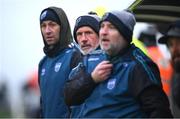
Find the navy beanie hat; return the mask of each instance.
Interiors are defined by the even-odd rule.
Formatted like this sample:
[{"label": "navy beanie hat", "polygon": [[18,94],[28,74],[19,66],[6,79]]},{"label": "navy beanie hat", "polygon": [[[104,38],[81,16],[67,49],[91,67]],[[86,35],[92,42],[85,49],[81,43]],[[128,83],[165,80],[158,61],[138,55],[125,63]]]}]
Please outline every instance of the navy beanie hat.
[{"label": "navy beanie hat", "polygon": [[55,22],[60,25],[61,24],[58,16],[56,12],[50,9],[46,9],[42,11],[40,17],[40,23],[41,25],[43,21],[50,20]]},{"label": "navy beanie hat", "polygon": [[134,16],[130,11],[124,10],[122,11],[114,11],[105,13],[102,18],[101,23],[104,21],[108,21],[114,25],[126,40],[130,43],[132,40],[133,33],[134,27],[136,23],[135,17]]},{"label": "navy beanie hat", "polygon": [[77,42],[76,33],[79,28],[83,26],[89,26],[91,28],[99,35],[99,31],[100,27],[99,22],[100,24],[100,18],[96,15],[83,15],[85,16],[81,16],[77,18],[74,29],[73,33],[75,41]]}]

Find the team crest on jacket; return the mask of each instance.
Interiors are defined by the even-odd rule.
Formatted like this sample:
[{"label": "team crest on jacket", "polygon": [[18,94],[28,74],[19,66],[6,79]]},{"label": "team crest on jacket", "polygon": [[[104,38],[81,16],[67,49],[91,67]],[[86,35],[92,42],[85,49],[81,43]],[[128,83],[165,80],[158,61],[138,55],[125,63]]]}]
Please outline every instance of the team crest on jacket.
[{"label": "team crest on jacket", "polygon": [[41,71],[41,76],[45,75],[45,69],[44,67]]},{"label": "team crest on jacket", "polygon": [[109,79],[108,84],[107,82],[107,87],[110,91],[111,90],[115,87],[116,83],[116,79],[114,77],[113,79]]},{"label": "team crest on jacket", "polygon": [[62,63],[58,62],[58,64],[57,62],[54,68],[55,72],[58,72],[60,69]]}]

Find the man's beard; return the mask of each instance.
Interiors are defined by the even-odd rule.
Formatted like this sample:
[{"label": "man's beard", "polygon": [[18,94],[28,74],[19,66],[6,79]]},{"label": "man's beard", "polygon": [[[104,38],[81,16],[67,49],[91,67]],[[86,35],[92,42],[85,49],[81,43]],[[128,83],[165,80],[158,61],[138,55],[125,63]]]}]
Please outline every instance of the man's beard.
[{"label": "man's beard", "polygon": [[172,62],[173,67],[176,73],[180,73],[180,61],[176,61],[178,62]]}]

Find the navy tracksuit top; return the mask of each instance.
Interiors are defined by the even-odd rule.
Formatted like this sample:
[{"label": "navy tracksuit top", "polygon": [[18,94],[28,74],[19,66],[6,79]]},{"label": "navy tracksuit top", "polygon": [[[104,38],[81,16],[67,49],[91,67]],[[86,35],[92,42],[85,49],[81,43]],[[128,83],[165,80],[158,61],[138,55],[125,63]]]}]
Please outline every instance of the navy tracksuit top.
[{"label": "navy tracksuit top", "polygon": [[72,48],[68,48],[66,49],[59,53],[60,54],[56,57],[51,58],[46,56],[42,59],[39,65],[39,79],[41,94],[41,98],[44,100],[41,102],[42,108],[42,117],[47,117],[45,118],[52,117],[59,117],[63,118],[68,116],[68,109],[64,101],[63,90],[65,81],[66,81],[70,71],[71,71],[70,65],[73,58],[73,54],[76,52]]},{"label": "navy tracksuit top", "polygon": [[[133,89],[130,89],[130,85],[131,80],[135,80],[136,82],[144,80],[145,81],[144,86],[140,87],[137,91],[137,95],[145,88],[149,86],[150,85],[159,85],[159,81],[156,78],[147,64],[147,62],[152,62],[148,57],[143,54],[140,50],[133,45],[129,48],[129,50],[125,54],[121,56],[117,56],[110,61],[113,63],[113,70],[111,76],[106,80],[98,84],[98,85],[91,94],[80,107],[81,107],[78,113],[74,117],[99,118],[103,118],[104,117],[109,118],[114,117],[112,118],[125,117],[146,117],[146,116],[142,111],[139,103],[132,92]],[[147,78],[145,79],[140,78],[134,79],[132,73],[134,69],[134,68],[137,64],[141,66],[145,71],[146,73],[140,75],[146,75]],[[96,62],[92,62],[92,58],[91,57],[87,59],[88,64],[87,62],[86,66],[88,66],[89,72],[93,70],[93,69],[97,64]],[[94,60],[97,57],[93,57]]]}]

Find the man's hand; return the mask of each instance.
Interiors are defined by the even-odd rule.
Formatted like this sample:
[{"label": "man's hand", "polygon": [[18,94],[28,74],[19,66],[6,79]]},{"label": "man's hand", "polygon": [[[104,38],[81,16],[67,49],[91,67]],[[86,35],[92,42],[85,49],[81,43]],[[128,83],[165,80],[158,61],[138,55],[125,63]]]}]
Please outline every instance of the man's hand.
[{"label": "man's hand", "polygon": [[101,82],[107,79],[111,73],[113,65],[109,63],[111,62],[109,61],[103,61],[97,65],[91,74],[91,76],[96,83]]}]

